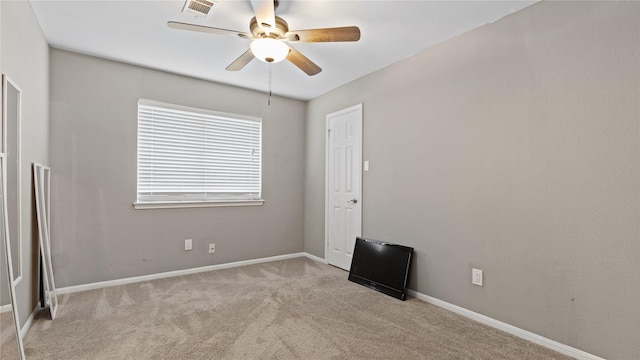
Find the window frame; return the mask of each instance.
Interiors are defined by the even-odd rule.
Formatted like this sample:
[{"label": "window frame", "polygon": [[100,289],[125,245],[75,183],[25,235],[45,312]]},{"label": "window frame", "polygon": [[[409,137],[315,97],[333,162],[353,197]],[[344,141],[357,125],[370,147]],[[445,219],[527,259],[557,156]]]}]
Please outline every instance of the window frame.
[{"label": "window frame", "polygon": [[[220,112],[212,110],[179,105],[141,98],[137,102],[136,131],[136,200],[133,204],[134,209],[162,209],[216,207],[259,206],[263,205],[265,201],[262,196],[262,118],[252,116]],[[155,196],[157,195],[144,195],[142,198],[139,193],[140,188],[139,179],[140,174],[139,169],[139,145],[140,117],[139,113],[141,105],[157,107],[171,110],[191,112],[201,115],[240,121],[250,121],[260,123],[259,143],[260,149],[259,160],[260,168],[258,177],[260,181],[259,193],[256,197],[228,194],[224,196],[218,196],[204,197],[201,195],[192,195],[186,194],[173,196],[167,195]]]}]

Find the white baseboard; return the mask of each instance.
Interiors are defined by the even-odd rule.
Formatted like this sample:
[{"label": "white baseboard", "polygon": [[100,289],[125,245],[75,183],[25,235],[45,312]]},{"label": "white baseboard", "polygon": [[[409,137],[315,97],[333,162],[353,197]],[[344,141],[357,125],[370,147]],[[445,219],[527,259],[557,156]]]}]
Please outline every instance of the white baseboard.
[{"label": "white baseboard", "polygon": [[[187,269],[146,275],[119,279],[66,287],[56,289],[57,294],[64,294],[115,286],[140,282],[152,280],[192,274],[203,272],[256,264],[301,257],[315,257],[309,254],[301,252],[290,254],[234,262]],[[321,263],[323,260],[318,258]]]},{"label": "white baseboard", "polygon": [[0,305],[0,313],[2,313],[7,312],[12,310],[12,308],[11,304],[6,304],[8,305]]},{"label": "white baseboard", "polygon": [[325,264],[329,263],[325,260],[327,259],[321,258],[316,256],[305,252],[303,255],[304,256],[308,258],[317,262],[321,262],[321,263]]},{"label": "white baseboard", "polygon": [[21,327],[20,331],[20,335],[24,340],[24,338],[28,332],[32,324],[36,314],[40,309],[38,305],[36,305],[36,306],[32,312],[23,326]]},{"label": "white baseboard", "polygon": [[453,312],[489,326],[500,330],[558,352],[565,355],[581,360],[605,360],[605,359],[572,347],[519,328],[475,312],[421,293],[408,289],[408,295]]}]

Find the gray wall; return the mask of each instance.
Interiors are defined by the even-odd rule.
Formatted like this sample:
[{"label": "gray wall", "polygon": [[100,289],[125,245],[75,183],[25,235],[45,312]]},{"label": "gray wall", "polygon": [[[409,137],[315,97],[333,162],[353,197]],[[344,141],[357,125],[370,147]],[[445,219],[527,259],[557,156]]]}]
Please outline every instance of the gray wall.
[{"label": "gray wall", "polygon": [[[640,2],[541,2],[513,15],[463,35],[319,97],[308,104],[305,199],[305,251],[324,257],[324,131],[326,114],[360,102],[364,103],[364,159],[370,161],[371,170],[363,175],[363,235],[415,247],[416,255],[410,288],[607,359],[640,359],[640,193],[638,189],[640,176]],[[471,286],[471,267],[485,270],[485,287]]]},{"label": "gray wall", "polygon": [[[22,234],[21,238],[23,249],[23,277],[16,288],[20,318],[23,325],[36,306],[38,291],[38,257],[39,253],[37,225],[35,214],[35,202],[32,195],[32,162],[48,164],[49,100],[48,84],[49,74],[49,48],[29,3],[22,1],[0,1],[0,8],[2,6],[1,39],[1,71],[12,79],[21,90],[22,108],[21,137],[21,197]],[[0,275],[6,277],[5,270]],[[8,192],[17,190],[9,188]],[[17,210],[9,208],[9,212]]]},{"label": "gray wall", "polygon": [[[62,287],[95,282],[299,252],[303,250],[304,123],[306,107],[304,102],[277,97],[273,98],[269,108],[264,94],[59,50],[51,49],[51,125],[52,209],[52,254],[57,286]],[[264,206],[244,207],[134,210],[131,205],[136,199],[137,100],[142,98],[263,118],[263,190]],[[193,251],[184,252],[184,241],[187,237],[193,239]],[[208,243],[216,243],[216,254],[207,253]]]}]

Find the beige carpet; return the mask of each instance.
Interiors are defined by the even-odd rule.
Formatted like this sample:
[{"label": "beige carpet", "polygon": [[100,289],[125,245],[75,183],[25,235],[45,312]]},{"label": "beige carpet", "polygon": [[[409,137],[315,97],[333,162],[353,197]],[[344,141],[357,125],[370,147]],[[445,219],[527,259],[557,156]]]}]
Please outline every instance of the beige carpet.
[{"label": "beige carpet", "polygon": [[8,311],[0,313],[0,360],[18,360],[20,359],[15,328],[11,311]]},{"label": "beige carpet", "polygon": [[50,321],[47,314],[38,315],[25,339],[28,360],[54,359],[376,359],[569,359],[562,355],[416,299],[400,301],[348,281],[346,272],[305,258],[287,260],[63,295],[59,297],[60,305],[56,320]]}]

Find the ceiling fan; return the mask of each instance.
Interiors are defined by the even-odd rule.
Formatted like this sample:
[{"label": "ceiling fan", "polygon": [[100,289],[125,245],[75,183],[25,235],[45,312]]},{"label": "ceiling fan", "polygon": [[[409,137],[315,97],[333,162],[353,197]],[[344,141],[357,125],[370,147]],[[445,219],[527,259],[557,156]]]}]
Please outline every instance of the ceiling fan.
[{"label": "ceiling fan", "polygon": [[289,30],[287,22],[279,16],[275,16],[275,10],[278,5],[279,0],[251,0],[255,15],[249,22],[250,33],[172,21],[168,21],[168,26],[175,29],[185,30],[237,37],[253,41],[248,50],[226,67],[227,71],[239,71],[255,58],[267,63],[274,63],[286,59],[310,76],[317,74],[323,70],[308,58],[286,43],[311,42],[335,42],[356,41],[360,40],[360,30],[357,26],[353,26],[299,30]]}]

